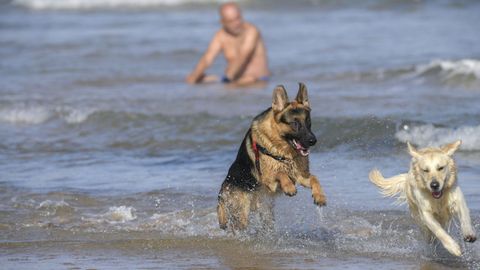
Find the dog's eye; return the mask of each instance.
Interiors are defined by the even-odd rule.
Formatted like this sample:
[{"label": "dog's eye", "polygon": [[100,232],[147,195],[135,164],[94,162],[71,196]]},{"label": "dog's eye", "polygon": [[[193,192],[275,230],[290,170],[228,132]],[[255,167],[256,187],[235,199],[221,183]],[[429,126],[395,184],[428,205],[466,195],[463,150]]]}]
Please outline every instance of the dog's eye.
[{"label": "dog's eye", "polygon": [[427,168],[421,170],[423,170],[423,172],[428,173],[431,171]]},{"label": "dog's eye", "polygon": [[297,131],[298,131],[301,125],[296,119],[295,121],[291,122],[290,121],[290,125],[292,128],[293,129]]},{"label": "dog's eye", "polygon": [[446,166],[442,166],[437,168],[438,171],[442,171],[445,167]]}]

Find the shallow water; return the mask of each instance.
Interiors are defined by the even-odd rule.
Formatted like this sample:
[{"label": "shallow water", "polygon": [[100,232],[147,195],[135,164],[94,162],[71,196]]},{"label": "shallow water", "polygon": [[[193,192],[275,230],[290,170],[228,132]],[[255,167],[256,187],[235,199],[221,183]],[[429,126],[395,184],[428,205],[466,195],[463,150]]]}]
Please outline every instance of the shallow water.
[{"label": "shallow water", "polygon": [[[151,269],[234,268],[275,269],[479,269],[480,260],[478,243],[463,245],[465,255],[458,259],[452,257],[439,245],[425,243],[404,206],[395,206],[392,199],[384,199],[368,181],[368,171],[376,166],[387,176],[405,172],[410,161],[404,145],[407,140],[421,146],[437,145],[460,139],[464,142],[456,157],[459,168],[459,182],[465,194],[477,231],[480,225],[480,105],[480,36],[478,32],[480,5],[474,1],[366,1],[359,4],[348,1],[263,1],[243,3],[246,18],[259,26],[267,44],[273,77],[266,87],[231,89],[222,85],[190,86],[182,83],[217,27],[216,3],[205,1],[116,1],[75,1],[19,0],[0,2],[0,238],[0,261],[5,269],[85,269]],[[253,117],[270,105],[274,85],[284,84],[293,97],[299,81],[307,83],[312,107],[312,128],[319,141],[311,153],[311,169],[319,178],[327,193],[328,207],[320,209],[315,207],[307,190],[301,188],[294,198],[277,195],[275,232],[264,235],[255,224],[245,234],[232,236],[218,229],[215,208],[218,189]],[[221,58],[210,70],[220,75],[224,62]],[[461,239],[455,224],[450,228],[457,240]]]}]

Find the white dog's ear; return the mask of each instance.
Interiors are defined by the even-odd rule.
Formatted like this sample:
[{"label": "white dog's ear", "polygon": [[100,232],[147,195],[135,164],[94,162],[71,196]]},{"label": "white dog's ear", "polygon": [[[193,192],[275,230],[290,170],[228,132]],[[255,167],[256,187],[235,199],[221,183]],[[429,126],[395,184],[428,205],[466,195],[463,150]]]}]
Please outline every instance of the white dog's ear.
[{"label": "white dog's ear", "polygon": [[288,96],[286,91],[283,85],[279,85],[274,89],[272,101],[272,108],[274,112],[279,112],[286,108],[288,104]]},{"label": "white dog's ear", "polygon": [[415,147],[411,145],[409,141],[407,141],[408,151],[411,156],[415,158],[419,158],[420,156],[420,155]]},{"label": "white dog's ear", "polygon": [[441,146],[441,148],[440,149],[449,156],[452,156],[459,147],[460,146],[462,142],[461,140],[458,140],[452,143]]},{"label": "white dog's ear", "polygon": [[299,85],[299,89],[295,100],[299,103],[307,107],[310,107],[309,104],[307,86],[306,88],[305,84],[300,82]]}]

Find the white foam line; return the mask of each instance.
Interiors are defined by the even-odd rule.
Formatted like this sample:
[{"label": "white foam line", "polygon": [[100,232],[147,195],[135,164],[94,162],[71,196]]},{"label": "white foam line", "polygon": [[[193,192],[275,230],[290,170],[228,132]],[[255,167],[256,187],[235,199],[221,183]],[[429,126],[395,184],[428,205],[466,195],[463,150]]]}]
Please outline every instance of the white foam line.
[{"label": "white foam line", "polygon": [[452,128],[436,127],[431,124],[413,127],[404,126],[402,130],[398,131],[395,135],[397,139],[403,142],[409,141],[415,144],[423,147],[432,146],[438,146],[456,141],[457,140],[462,140],[461,150],[480,150],[480,126],[461,126],[457,128]]},{"label": "white foam line", "polygon": [[425,65],[419,65],[415,67],[416,74],[422,74],[432,69],[439,68],[442,72],[446,73],[446,79],[450,78],[457,75],[472,75],[479,79],[480,79],[480,61],[473,59],[464,59],[456,61],[440,60],[435,60]]},{"label": "white foam line", "polygon": [[0,121],[5,122],[11,123],[32,124],[39,124],[44,122],[48,120],[52,115],[48,109],[44,107],[32,107],[28,108],[20,107],[15,108],[5,109],[0,110]]},{"label": "white foam line", "polygon": [[122,206],[118,206],[120,207],[110,207],[108,212],[104,214],[104,217],[114,222],[118,222],[123,223],[134,220],[137,218],[134,212],[136,209],[132,207]]},{"label": "white foam line", "polygon": [[50,108],[40,105],[30,106],[22,104],[17,105],[0,109],[0,122],[3,122],[15,124],[41,124],[55,117],[62,119],[69,124],[74,124],[81,123],[88,119],[88,117],[97,110],[90,108],[82,108],[78,109],[69,107],[63,107]]}]

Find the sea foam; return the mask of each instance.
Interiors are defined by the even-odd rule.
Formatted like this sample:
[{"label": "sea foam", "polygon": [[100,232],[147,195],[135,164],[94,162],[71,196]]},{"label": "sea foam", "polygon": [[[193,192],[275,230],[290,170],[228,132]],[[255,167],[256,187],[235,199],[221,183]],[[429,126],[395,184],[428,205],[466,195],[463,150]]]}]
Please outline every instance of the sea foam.
[{"label": "sea foam", "polygon": [[436,127],[430,124],[413,127],[405,126],[394,135],[400,142],[411,142],[422,147],[437,146],[453,142],[460,139],[462,143],[461,149],[472,151],[480,150],[480,126],[461,126],[457,128],[441,127]]},{"label": "sea foam", "polygon": [[102,216],[112,222],[117,223],[123,223],[134,220],[137,218],[134,212],[135,212],[135,208],[131,207],[124,206],[121,206],[117,207],[110,207],[108,211]]},{"label": "sea foam", "polygon": [[415,68],[415,72],[420,75],[425,74],[429,72],[433,72],[438,71],[445,79],[449,79],[453,78],[457,76],[472,76],[476,78],[476,79],[480,79],[480,61],[475,59],[462,59],[457,61],[441,60],[434,60],[427,64],[417,65]]},{"label": "sea foam", "polygon": [[23,124],[38,124],[42,123],[46,121],[51,117],[51,113],[47,108],[43,107],[15,107],[13,108],[6,108],[0,110],[0,122],[16,123]]},{"label": "sea foam", "polygon": [[8,106],[0,109],[0,122],[4,122],[14,124],[41,124],[47,122],[48,120],[57,118],[62,120],[69,124],[74,124],[81,123],[88,119],[88,117],[96,111],[95,109],[87,108],[74,108],[67,106],[63,106],[51,108],[40,105],[34,105],[16,104],[18,105]]}]

